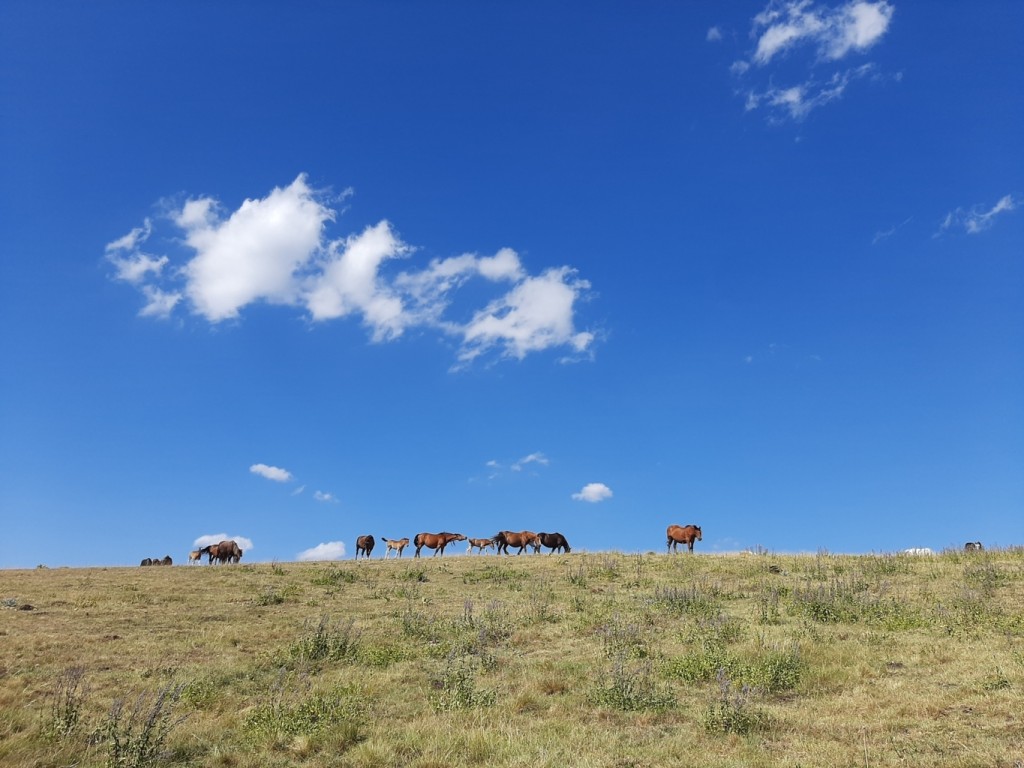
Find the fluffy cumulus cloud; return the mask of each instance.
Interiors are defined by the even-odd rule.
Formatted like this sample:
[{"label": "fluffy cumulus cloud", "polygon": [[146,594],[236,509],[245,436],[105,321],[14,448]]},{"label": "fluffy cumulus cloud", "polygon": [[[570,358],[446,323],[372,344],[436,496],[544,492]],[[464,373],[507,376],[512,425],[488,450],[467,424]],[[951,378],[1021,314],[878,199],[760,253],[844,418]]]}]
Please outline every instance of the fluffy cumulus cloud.
[{"label": "fluffy cumulus cloud", "polygon": [[196,538],[193,543],[193,547],[200,548],[221,542],[227,540],[234,540],[242,550],[246,553],[254,549],[253,541],[246,537],[238,535],[229,535],[224,533],[202,535]]},{"label": "fluffy cumulus cloud", "polygon": [[346,548],[344,542],[340,541],[334,541],[317,544],[317,546],[299,552],[296,556],[297,561],[309,561],[338,560],[343,558],[346,553]]},{"label": "fluffy cumulus cloud", "polygon": [[[885,0],[853,0],[833,6],[820,5],[808,0],[775,0],[753,18],[750,33],[754,48],[732,64],[731,71],[744,82],[741,88],[747,111],[766,108],[774,119],[802,120],[813,110],[841,98],[850,84],[876,72],[871,62],[850,66],[841,63],[852,55],[863,54],[880,42],[890,28],[895,7]],[[785,80],[796,77],[796,81],[785,84]],[[788,68],[781,69],[784,61]]]},{"label": "fluffy cumulus cloud", "polygon": [[969,209],[958,208],[948,213],[940,226],[939,231],[935,234],[938,236],[952,229],[962,228],[967,234],[978,234],[989,229],[994,225],[996,217],[1014,211],[1019,202],[1010,195],[1006,195],[990,208],[980,204]]},{"label": "fluffy cumulus cloud", "polygon": [[589,483],[578,492],[571,495],[574,500],[595,503],[611,498],[613,494],[612,490],[604,483]]},{"label": "fluffy cumulus cloud", "polygon": [[[162,241],[181,244],[178,254],[150,253],[145,248],[157,226],[151,219],[106,246],[106,257],[113,268],[113,278],[134,285],[145,299],[141,316],[166,318],[184,310],[211,323],[240,319],[245,309],[259,303],[294,307],[315,324],[351,317],[362,322],[374,342],[395,340],[412,328],[428,328],[459,341],[458,368],[485,354],[517,359],[542,350],[561,348],[567,352],[562,359],[580,359],[592,351],[595,334],[576,328],[576,311],[591,287],[568,266],[552,267],[530,275],[514,250],[505,247],[492,256],[469,253],[431,261],[427,266],[411,264],[415,249],[404,242],[387,219],[343,237],[331,238],[327,229],[338,220],[327,195],[310,187],[304,174],[285,187],[275,189],[262,198],[245,200],[235,211],[226,210],[214,197],[189,198],[156,222],[173,230]],[[491,297],[483,307],[454,316],[451,307],[460,288],[472,281],[490,288]]]},{"label": "fluffy cumulus cloud", "polygon": [[292,480],[293,476],[288,470],[281,468],[260,463],[250,465],[249,471],[267,479],[279,482],[288,482]]}]

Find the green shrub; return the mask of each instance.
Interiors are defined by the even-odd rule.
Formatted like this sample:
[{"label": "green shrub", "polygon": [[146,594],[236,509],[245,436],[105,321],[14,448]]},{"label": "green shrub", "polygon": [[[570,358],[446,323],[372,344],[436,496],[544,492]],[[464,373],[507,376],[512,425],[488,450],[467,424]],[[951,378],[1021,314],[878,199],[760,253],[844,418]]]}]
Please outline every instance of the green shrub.
[{"label": "green shrub", "polygon": [[724,671],[718,674],[719,694],[702,713],[701,722],[708,733],[728,733],[744,735],[763,730],[771,723],[767,713],[750,705],[755,692],[753,688],[745,685],[735,692],[732,691],[732,682]]},{"label": "green shrub", "polygon": [[593,699],[597,704],[624,711],[665,711],[675,706],[676,702],[674,694],[667,687],[657,684],[652,676],[649,664],[636,667],[627,667],[624,660],[621,656],[615,662],[610,673],[602,680],[593,693]]},{"label": "green shrub", "polygon": [[71,667],[64,670],[58,678],[54,689],[50,720],[45,730],[48,737],[55,739],[64,739],[72,735],[78,728],[81,721],[82,711],[89,689],[84,680],[84,669],[80,667]]},{"label": "green shrub", "polygon": [[97,738],[107,746],[107,768],[143,768],[154,764],[162,758],[166,739],[172,730],[184,720],[186,716],[175,716],[173,710],[179,700],[183,686],[163,686],[151,700],[146,694],[140,694],[136,699],[132,708],[126,712],[122,698],[115,701],[108,715],[98,731]]},{"label": "green shrub", "polygon": [[463,658],[450,658],[440,676],[432,681],[432,689],[429,702],[435,711],[444,712],[491,706],[496,702],[496,691],[476,688],[476,667],[467,659]]},{"label": "green shrub", "polygon": [[303,696],[297,701],[284,701],[280,689],[272,695],[270,702],[259,705],[248,713],[243,723],[243,731],[251,742],[282,742],[298,736],[311,735],[328,728],[334,729],[344,725],[355,740],[361,728],[362,704],[351,688],[337,688],[328,692],[316,692]]},{"label": "green shrub", "polygon": [[303,624],[304,632],[289,648],[287,654],[289,660],[294,663],[307,664],[328,661],[351,661],[357,658],[361,634],[355,627],[354,619],[343,620],[332,624],[328,616],[323,616],[314,627],[308,620]]},{"label": "green shrub", "polygon": [[353,569],[344,569],[333,566],[329,566],[318,571],[311,581],[314,585],[329,586],[335,586],[354,583],[359,580],[359,576]]}]

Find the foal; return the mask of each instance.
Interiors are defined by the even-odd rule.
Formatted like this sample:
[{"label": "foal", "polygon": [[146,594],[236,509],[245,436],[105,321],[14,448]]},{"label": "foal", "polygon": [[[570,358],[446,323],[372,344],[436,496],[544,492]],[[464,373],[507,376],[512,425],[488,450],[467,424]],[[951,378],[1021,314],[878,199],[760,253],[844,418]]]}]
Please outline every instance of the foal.
[{"label": "foal", "polygon": [[386,545],[384,559],[386,559],[391,551],[396,551],[398,557],[401,557],[404,549],[409,543],[409,538],[407,537],[400,539],[394,540],[381,537]]},{"label": "foal", "polygon": [[469,546],[466,553],[471,553],[475,547],[482,555],[487,548],[496,546],[494,540],[490,538],[468,538]]}]

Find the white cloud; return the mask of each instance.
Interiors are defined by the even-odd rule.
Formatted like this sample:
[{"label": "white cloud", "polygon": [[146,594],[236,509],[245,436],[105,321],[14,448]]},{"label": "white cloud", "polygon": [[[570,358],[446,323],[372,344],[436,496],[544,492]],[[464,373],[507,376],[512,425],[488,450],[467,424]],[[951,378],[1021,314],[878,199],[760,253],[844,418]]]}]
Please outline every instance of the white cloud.
[{"label": "white cloud", "polygon": [[241,307],[262,299],[274,303],[293,303],[296,299],[295,272],[310,260],[319,248],[324,224],[334,216],[333,212],[315,198],[301,174],[291,185],[283,189],[275,188],[265,199],[244,201],[237,211],[223,221],[217,216],[215,203],[210,198],[187,202],[175,221],[185,232],[185,242],[197,253],[184,268],[187,279],[186,292],[197,312],[212,322],[236,317]]},{"label": "white cloud", "polygon": [[762,93],[748,92],[745,108],[748,112],[765,105],[775,110],[787,113],[790,118],[798,121],[803,119],[813,110],[840,98],[850,83],[868,74],[873,68],[873,64],[864,64],[859,67],[834,73],[828,81],[823,83],[811,80],[799,85],[784,89],[772,88]]},{"label": "white cloud", "polygon": [[[744,89],[746,111],[765,107],[773,114],[800,121],[813,110],[841,98],[849,84],[873,69],[871,64],[830,71],[830,66],[855,53],[863,53],[878,43],[890,28],[895,8],[885,0],[874,2],[851,0],[836,7],[822,7],[808,0],[773,0],[752,22],[751,37],[756,41],[753,52],[746,58],[733,63],[729,69],[736,77],[749,77],[768,70],[759,87]],[[778,59],[805,47],[814,51],[811,57],[796,64],[797,68],[805,68],[807,73],[801,84],[776,85],[781,78],[778,72],[770,68]],[[822,80],[818,72],[826,72],[826,78]]]},{"label": "white cloud", "polygon": [[150,219],[146,218],[142,226],[133,229],[127,234],[118,239],[107,244],[105,249],[107,254],[115,253],[119,251],[134,251],[144,242],[148,239],[152,231],[152,223]]},{"label": "white cloud", "polygon": [[305,301],[313,319],[320,320],[339,318],[354,312],[362,313],[364,320],[373,330],[374,341],[393,338],[401,334],[407,321],[401,299],[378,275],[384,261],[405,255],[409,249],[394,235],[388,222],[383,221],[358,235],[331,244],[328,259],[321,272],[310,279]]},{"label": "white cloud", "polygon": [[230,536],[225,533],[203,535],[196,538],[193,543],[194,547],[199,548],[218,543],[225,540],[234,540],[245,554],[254,549],[254,545],[251,539],[243,536],[234,535]]},{"label": "white cloud", "polygon": [[300,495],[305,491],[306,487],[305,485],[301,485],[292,492],[291,495],[294,496]]},{"label": "white cloud", "polygon": [[520,459],[511,465],[511,469],[515,471],[520,471],[527,465],[534,463],[544,466],[549,465],[550,461],[542,452],[534,452]]},{"label": "white cloud", "polygon": [[935,236],[939,236],[944,232],[955,227],[961,227],[969,234],[978,234],[991,228],[994,224],[995,216],[1012,211],[1016,208],[1019,201],[1015,200],[1012,195],[1004,195],[992,208],[985,210],[980,206],[975,206],[970,209],[957,208],[947,214]]},{"label": "white cloud", "polygon": [[317,490],[313,495],[314,499],[321,502],[330,503],[340,503],[336,496],[330,493]]},{"label": "white cloud", "polygon": [[575,272],[567,267],[546,270],[541,276],[524,279],[503,297],[490,303],[486,308],[476,313],[463,330],[464,344],[459,360],[466,362],[493,348],[498,348],[505,357],[523,358],[530,352],[557,346],[569,346],[577,352],[584,352],[595,338],[591,332],[576,332],[573,322],[575,303],[590,287],[586,280],[575,279]]},{"label": "white cloud", "polygon": [[260,463],[249,466],[249,471],[268,479],[278,482],[288,482],[292,480],[293,476],[288,470]]},{"label": "white cloud", "polygon": [[875,2],[849,2],[835,9],[817,8],[808,0],[795,0],[783,3],[774,2],[754,18],[752,33],[758,40],[752,59],[755,64],[762,66],[770,62],[775,56],[803,43],[814,46],[823,59],[836,60],[843,58],[852,51],[863,51],[877,43],[888,29],[894,9],[886,0]]},{"label": "white cloud", "polygon": [[613,492],[608,486],[603,483],[589,483],[583,487],[580,492],[572,494],[573,500],[595,503],[605,500],[613,496]]},{"label": "white cloud", "polygon": [[321,543],[314,547],[304,550],[295,556],[298,561],[340,560],[346,555],[346,548],[344,542],[340,541],[333,541],[331,542]]},{"label": "white cloud", "polygon": [[139,316],[150,317],[167,318],[182,298],[181,293],[169,293],[151,285],[145,285],[140,288],[147,300],[146,304],[139,312]]},{"label": "white cloud", "polygon": [[[177,206],[164,221],[178,230],[163,241],[180,243],[184,257],[176,266],[170,255],[144,253],[140,248],[151,236],[154,223],[147,219],[144,225],[107,245],[107,257],[114,267],[114,278],[134,284],[147,300],[142,316],[167,318],[182,307],[212,323],[238,318],[243,308],[259,302],[297,307],[316,323],[355,316],[368,328],[373,342],[394,340],[411,327],[429,328],[459,341],[459,362],[464,365],[485,353],[521,359],[529,353],[565,346],[578,358],[592,349],[595,335],[575,327],[576,309],[590,285],[567,266],[547,268],[538,275],[528,274],[515,250],[505,247],[493,255],[463,254],[394,273],[391,262],[412,257],[416,250],[402,241],[386,219],[346,237],[329,239],[325,228],[338,217],[323,195],[312,189],[301,174],[289,186],[272,190],[265,198],[245,200],[236,211],[228,212],[212,197],[193,198]],[[505,283],[504,294],[491,300],[483,309],[461,308],[462,318],[449,317],[455,292],[473,279],[494,287]]]},{"label": "white cloud", "polygon": [[713,26],[707,30],[706,39],[709,42],[714,42],[722,40],[722,32],[717,26]]}]

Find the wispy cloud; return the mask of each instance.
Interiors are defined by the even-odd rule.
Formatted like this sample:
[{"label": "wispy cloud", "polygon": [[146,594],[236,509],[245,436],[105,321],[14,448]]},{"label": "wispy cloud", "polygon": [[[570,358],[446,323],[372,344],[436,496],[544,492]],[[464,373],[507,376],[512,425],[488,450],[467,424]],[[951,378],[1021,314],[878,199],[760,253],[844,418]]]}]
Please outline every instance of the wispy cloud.
[{"label": "wispy cloud", "polygon": [[227,540],[234,540],[245,553],[255,549],[254,545],[251,539],[238,535],[229,535],[224,533],[202,535],[196,538],[193,543],[193,547],[200,548]]},{"label": "wispy cloud", "polygon": [[902,222],[891,227],[887,230],[876,232],[872,240],[872,245],[875,245],[893,236],[896,232],[907,224],[913,219],[909,217]]},{"label": "wispy cloud", "polygon": [[333,541],[318,544],[314,547],[299,552],[296,556],[297,561],[307,561],[338,560],[343,558],[346,553],[346,547],[344,541]]},{"label": "wispy cloud", "polygon": [[249,466],[249,471],[270,480],[277,482],[290,482],[293,478],[292,473],[285,469],[260,463]]},{"label": "wispy cloud", "polygon": [[[521,359],[532,353],[555,348],[568,349],[570,359],[583,359],[592,352],[596,334],[576,327],[577,306],[589,296],[590,284],[568,266],[549,267],[530,275],[513,249],[505,248],[492,255],[465,254],[432,261],[424,267],[410,265],[417,250],[403,241],[387,219],[345,237],[331,238],[326,232],[339,216],[326,194],[312,189],[301,174],[289,186],[272,190],[266,197],[244,201],[235,211],[228,211],[213,197],[192,198],[174,207],[159,223],[174,228],[168,240],[183,244],[180,255],[152,254],[142,251],[155,229],[151,219],[106,246],[106,256],[114,268],[114,278],[135,285],[147,300],[141,315],[166,318],[183,308],[211,323],[239,319],[245,309],[259,302],[296,308],[316,323],[351,317],[360,319],[374,342],[394,341],[411,328],[429,328],[459,341],[456,368],[464,367],[481,356]],[[456,292],[473,280],[499,293],[482,307],[454,317],[451,308]],[[391,266],[398,263],[410,264],[404,271]]]},{"label": "wispy cloud", "polygon": [[[781,117],[799,121],[816,109],[842,97],[849,85],[874,70],[870,63],[854,67],[843,67],[838,64],[852,54],[864,53],[878,43],[890,28],[895,8],[885,0],[874,2],[852,0],[833,7],[822,6],[807,0],[774,1],[753,18],[750,36],[755,41],[753,50],[733,63],[730,69],[738,78],[756,81],[742,89],[746,111],[766,108],[775,120]],[[783,86],[775,85],[782,74],[775,65],[783,58],[790,58],[790,64],[807,73],[799,82]],[[803,61],[791,61],[798,52],[805,52]],[[811,72],[826,72],[824,78]]]},{"label": "wispy cloud", "polygon": [[719,27],[713,26],[709,28],[706,34],[706,40],[709,42],[717,42],[722,40],[722,33]]},{"label": "wispy cloud", "polygon": [[579,492],[572,494],[572,499],[579,501],[584,501],[592,503],[596,503],[610,498],[614,495],[612,491],[605,483],[589,483],[582,488]]},{"label": "wispy cloud", "polygon": [[327,503],[340,503],[336,496],[331,493],[318,490],[314,492],[313,497],[317,501]]},{"label": "wispy cloud", "polygon": [[991,228],[994,224],[997,216],[1014,211],[1020,202],[1008,194],[1004,196],[993,206],[987,210],[981,205],[976,205],[969,209],[959,208],[949,212],[944,219],[934,236],[937,237],[950,230],[962,228],[967,234],[978,234]]},{"label": "wispy cloud", "polygon": [[512,471],[522,471],[527,465],[534,464],[545,466],[549,465],[550,461],[542,452],[535,452],[524,457],[515,462],[511,466]]}]

